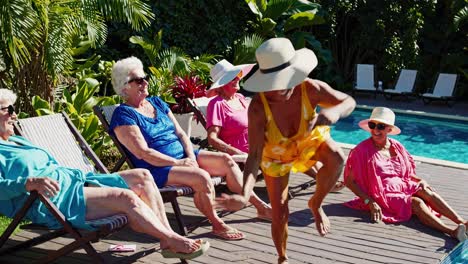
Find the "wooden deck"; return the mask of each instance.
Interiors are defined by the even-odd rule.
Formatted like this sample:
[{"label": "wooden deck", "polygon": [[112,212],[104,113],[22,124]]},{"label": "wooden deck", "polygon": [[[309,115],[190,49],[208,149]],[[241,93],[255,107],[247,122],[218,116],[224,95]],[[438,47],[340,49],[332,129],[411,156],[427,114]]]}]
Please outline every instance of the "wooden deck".
[{"label": "wooden deck", "polygon": [[[349,209],[341,204],[355,196],[347,188],[339,193],[333,193],[327,196],[323,206],[332,223],[332,233],[325,237],[318,236],[311,214],[307,207],[307,202],[316,187],[311,187],[290,201],[290,213],[288,248],[290,263],[363,263],[419,263],[423,264],[437,263],[456,245],[457,241],[445,235],[424,226],[416,219],[400,225],[371,224],[365,213]],[[223,241],[210,235],[210,226],[202,226],[193,232],[190,237],[208,239],[212,245],[207,254],[190,262],[194,263],[276,263],[276,252],[270,237],[270,223],[255,219],[255,208],[249,207],[224,217],[226,222],[246,233],[247,239],[240,241]],[[159,253],[159,241],[126,229],[94,244],[107,261],[114,263],[179,263],[177,259],[164,259]],[[468,171],[421,163],[418,166],[419,175],[426,179],[463,217],[468,218]],[[17,252],[0,258],[0,263],[28,263],[64,244],[68,244],[71,240],[67,238],[59,238],[26,251]],[[189,223],[203,219],[194,207],[191,197],[180,198],[181,208]],[[90,263],[83,249],[59,259],[58,263]],[[137,244],[137,252],[127,253],[113,253],[107,252],[109,244]],[[29,231],[21,230],[7,243],[12,244],[31,238],[37,231]],[[292,175],[291,186],[308,180],[306,175]],[[257,194],[265,198],[267,193],[262,181],[256,187]],[[170,206],[166,205],[170,215]]]}]

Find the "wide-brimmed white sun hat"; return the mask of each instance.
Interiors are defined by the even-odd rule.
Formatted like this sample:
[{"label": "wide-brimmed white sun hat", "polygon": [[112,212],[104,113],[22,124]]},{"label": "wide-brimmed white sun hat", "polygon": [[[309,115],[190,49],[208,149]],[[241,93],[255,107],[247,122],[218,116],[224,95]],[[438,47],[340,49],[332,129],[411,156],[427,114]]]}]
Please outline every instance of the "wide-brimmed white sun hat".
[{"label": "wide-brimmed white sun hat", "polygon": [[395,116],[394,112],[390,109],[385,107],[375,107],[372,112],[370,117],[371,118],[360,121],[359,124],[360,128],[369,132],[371,131],[371,130],[368,125],[369,120],[370,121],[374,121],[378,123],[383,123],[392,127],[392,130],[387,134],[392,135],[396,135],[401,133],[401,129],[396,126],[395,125]]},{"label": "wide-brimmed white sun hat", "polygon": [[273,38],[266,41],[256,49],[256,59],[258,63],[258,68],[249,78],[244,81],[243,89],[253,92],[262,92],[287,89],[292,88],[301,83],[318,64],[317,58],[313,51],[305,48],[296,51],[288,38]]},{"label": "wide-brimmed white sun hat", "polygon": [[215,92],[213,89],[219,88],[227,84],[233,80],[238,75],[241,79],[249,73],[255,64],[244,64],[235,66],[230,63],[227,60],[223,59],[216,64],[210,71],[210,75],[213,82],[209,90],[208,94],[215,94]]}]

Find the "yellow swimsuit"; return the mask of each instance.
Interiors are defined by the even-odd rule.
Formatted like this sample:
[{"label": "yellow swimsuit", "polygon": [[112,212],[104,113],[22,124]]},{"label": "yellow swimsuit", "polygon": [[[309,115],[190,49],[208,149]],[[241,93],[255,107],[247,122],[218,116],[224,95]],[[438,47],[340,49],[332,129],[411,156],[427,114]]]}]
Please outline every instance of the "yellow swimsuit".
[{"label": "yellow swimsuit", "polygon": [[268,103],[262,92],[260,94],[267,120],[265,136],[265,143],[262,156],[261,167],[264,174],[273,177],[279,177],[287,175],[290,171],[295,172],[304,172],[310,169],[316,162],[313,158],[319,146],[330,137],[330,130],[329,126],[321,126],[315,127],[312,132],[307,132],[308,122],[314,118],[316,114],[315,110],[311,105],[307,95],[305,81],[301,86],[301,95],[302,107],[300,125],[297,134],[289,138],[284,137],[281,133],[274,120]]}]

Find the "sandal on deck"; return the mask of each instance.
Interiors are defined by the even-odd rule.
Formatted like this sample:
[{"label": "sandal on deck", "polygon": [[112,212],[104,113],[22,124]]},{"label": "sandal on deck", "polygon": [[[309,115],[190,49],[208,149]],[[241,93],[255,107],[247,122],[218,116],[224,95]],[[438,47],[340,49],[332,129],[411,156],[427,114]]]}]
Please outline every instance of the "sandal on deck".
[{"label": "sandal on deck", "polygon": [[188,253],[174,252],[169,249],[165,249],[161,250],[161,255],[165,258],[170,258],[187,259],[191,259],[196,258],[202,255],[209,249],[210,245],[211,244],[207,241],[202,241],[200,248],[190,253]]},{"label": "sandal on deck", "polygon": [[246,237],[245,234],[238,230],[234,228],[230,228],[230,229],[222,231],[212,231],[211,233],[215,236],[216,236],[225,240],[231,241],[236,240],[241,240],[245,238]]}]

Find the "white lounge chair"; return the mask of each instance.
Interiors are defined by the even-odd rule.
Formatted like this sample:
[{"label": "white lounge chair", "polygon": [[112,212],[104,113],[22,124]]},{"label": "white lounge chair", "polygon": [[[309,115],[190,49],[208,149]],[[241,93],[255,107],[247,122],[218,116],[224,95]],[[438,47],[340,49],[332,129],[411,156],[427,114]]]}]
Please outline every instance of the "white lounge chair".
[{"label": "white lounge chair", "polygon": [[400,72],[397,82],[394,88],[395,89],[388,89],[384,90],[384,94],[385,98],[390,99],[392,99],[394,95],[395,96],[402,96],[406,98],[410,95],[414,95],[414,87],[416,79],[417,74],[417,70],[402,69]]},{"label": "white lounge chair", "polygon": [[437,80],[431,92],[425,93],[421,95],[423,101],[425,105],[433,101],[446,101],[447,105],[451,106],[450,102],[454,102],[455,97],[454,96],[457,79],[457,74],[439,73]]},{"label": "white lounge chair", "polygon": [[356,82],[353,88],[352,92],[353,96],[355,92],[370,92],[374,93],[374,97],[376,97],[377,93],[377,89],[375,85],[374,70],[374,65],[372,64],[357,64],[356,69]]},{"label": "white lounge chair", "polygon": [[192,108],[192,112],[193,111],[196,118],[203,126],[206,130],[206,120],[207,108],[209,103],[214,97],[209,98],[207,97],[200,97],[198,98],[191,99],[189,98],[187,99],[189,104]]}]

